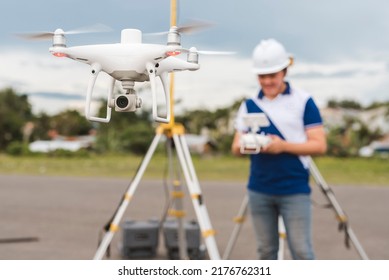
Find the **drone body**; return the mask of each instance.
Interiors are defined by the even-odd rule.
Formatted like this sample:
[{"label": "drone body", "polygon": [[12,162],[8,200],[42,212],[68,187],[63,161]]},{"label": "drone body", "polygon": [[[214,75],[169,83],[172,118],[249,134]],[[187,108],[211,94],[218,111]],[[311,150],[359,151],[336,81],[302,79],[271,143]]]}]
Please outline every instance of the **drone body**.
[{"label": "drone body", "polygon": [[[172,27],[168,34],[168,45],[154,44],[142,44],[142,31],[135,29],[123,29],[121,36],[121,42],[114,44],[106,44],[66,47],[65,32],[61,29],[57,29],[53,35],[53,46],[49,49],[53,55],[59,57],[67,57],[80,62],[91,65],[91,73],[87,93],[87,102],[85,112],[87,119],[100,122],[109,122],[112,108],[118,111],[125,112],[136,111],[136,109],[141,107],[141,100],[136,94],[134,88],[135,82],[141,82],[150,81],[152,94],[153,104],[152,108],[154,120],[166,123],[170,121],[170,96],[168,90],[168,79],[167,75],[169,72],[187,70],[195,70],[199,69],[198,58],[198,53],[196,49],[192,48],[188,50],[183,49],[180,44],[180,36],[176,27]],[[111,78],[111,85],[108,92],[107,109],[107,114],[105,118],[91,116],[90,111],[90,106],[94,87],[97,77],[101,71],[107,73]],[[161,80],[165,97],[166,108],[167,106],[166,116],[159,116],[157,109],[157,95],[156,82],[157,77]],[[114,86],[116,81],[121,82],[123,88],[126,92],[123,94],[113,95]],[[187,61],[174,57],[182,52],[188,52]]]}]

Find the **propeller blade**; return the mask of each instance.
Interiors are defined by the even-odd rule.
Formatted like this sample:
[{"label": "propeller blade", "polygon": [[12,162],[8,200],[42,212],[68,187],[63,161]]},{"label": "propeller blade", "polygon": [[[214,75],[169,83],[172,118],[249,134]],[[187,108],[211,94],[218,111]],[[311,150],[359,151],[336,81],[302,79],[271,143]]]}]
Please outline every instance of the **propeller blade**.
[{"label": "propeller blade", "polygon": [[193,47],[189,49],[186,49],[182,48],[178,50],[185,53],[187,53],[192,52],[205,55],[233,55],[237,53],[233,51],[214,51],[202,50],[198,50],[194,47]]},{"label": "propeller blade", "polygon": [[53,38],[54,32],[36,32],[34,33],[26,33],[16,34],[16,36],[20,37],[27,40],[49,40]]},{"label": "propeller blade", "polygon": [[[188,34],[193,33],[199,30],[207,28],[214,25],[213,23],[204,21],[197,20],[181,26],[177,26],[176,29],[178,33],[186,33]],[[170,32],[168,31],[163,31],[165,32],[146,33],[143,35],[150,36],[161,36],[166,35]]]},{"label": "propeller blade", "polygon": [[167,31],[165,32],[159,32],[147,33],[141,34],[144,36],[163,36],[168,34],[169,32]]},{"label": "propeller blade", "polygon": [[66,31],[65,34],[75,34],[90,33],[109,32],[113,30],[109,26],[102,24],[96,24],[94,25],[88,26],[75,29],[74,30]]},{"label": "propeller blade", "polygon": [[[96,24],[91,26],[83,27],[68,31],[62,31],[61,29],[57,29],[57,31],[60,30],[60,32],[66,35],[71,34],[93,33],[102,32],[108,32],[113,30],[109,27],[103,24]],[[30,33],[26,33],[16,34],[18,36],[24,39],[31,40],[50,40],[56,32],[34,32]]]},{"label": "propeller blade", "polygon": [[199,50],[201,51],[196,51],[200,54],[209,55],[232,55],[236,54],[236,52],[228,51],[203,51]]},{"label": "propeller blade", "polygon": [[197,31],[203,29],[208,28],[214,25],[213,23],[204,21],[191,21],[193,22],[180,26],[177,27],[177,31],[180,33],[185,33],[189,34]]}]

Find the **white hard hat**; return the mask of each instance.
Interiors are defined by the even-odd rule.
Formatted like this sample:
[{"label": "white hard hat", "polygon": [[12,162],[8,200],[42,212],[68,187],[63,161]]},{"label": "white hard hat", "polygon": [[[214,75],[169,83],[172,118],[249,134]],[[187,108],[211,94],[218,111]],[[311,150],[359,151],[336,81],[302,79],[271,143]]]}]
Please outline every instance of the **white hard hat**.
[{"label": "white hard hat", "polygon": [[253,59],[253,72],[259,75],[270,74],[278,72],[286,68],[292,64],[292,58],[285,50],[282,44],[274,39],[268,39],[266,40],[262,40],[255,48],[252,55]]}]

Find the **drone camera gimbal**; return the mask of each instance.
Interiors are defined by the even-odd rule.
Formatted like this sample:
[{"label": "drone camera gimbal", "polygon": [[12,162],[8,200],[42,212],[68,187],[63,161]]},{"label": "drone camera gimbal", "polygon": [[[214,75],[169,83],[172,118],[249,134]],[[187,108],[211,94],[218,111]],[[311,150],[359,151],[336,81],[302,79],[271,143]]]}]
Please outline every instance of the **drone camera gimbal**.
[{"label": "drone camera gimbal", "polygon": [[141,108],[142,104],[142,98],[138,97],[134,89],[128,89],[125,94],[117,94],[111,99],[110,100],[108,105],[110,108],[114,108],[116,112],[134,112],[139,108]]}]

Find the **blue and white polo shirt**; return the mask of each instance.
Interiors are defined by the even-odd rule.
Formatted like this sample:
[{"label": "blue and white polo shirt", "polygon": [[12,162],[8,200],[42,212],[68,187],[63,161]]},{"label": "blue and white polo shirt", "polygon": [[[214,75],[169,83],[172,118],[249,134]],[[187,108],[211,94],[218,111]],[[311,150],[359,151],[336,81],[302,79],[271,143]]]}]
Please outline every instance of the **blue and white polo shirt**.
[{"label": "blue and white polo shirt", "polygon": [[[300,89],[293,88],[287,82],[285,91],[272,100],[266,98],[262,90],[259,93],[257,97],[249,99],[242,103],[237,115],[235,126],[235,130],[244,133],[250,129],[244,125],[242,117],[248,113],[265,113],[270,121],[270,126],[261,128],[260,133],[277,135],[288,142],[301,143],[306,141],[306,137],[305,130],[311,127],[322,125],[322,120],[318,109],[311,96],[306,92]],[[250,174],[248,184],[248,189],[259,192],[277,195],[283,195],[303,193],[310,193],[309,178],[309,156],[300,156],[287,153],[273,154],[259,153],[251,156]]]}]

